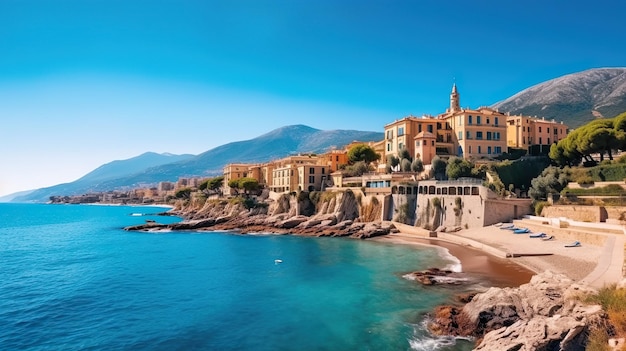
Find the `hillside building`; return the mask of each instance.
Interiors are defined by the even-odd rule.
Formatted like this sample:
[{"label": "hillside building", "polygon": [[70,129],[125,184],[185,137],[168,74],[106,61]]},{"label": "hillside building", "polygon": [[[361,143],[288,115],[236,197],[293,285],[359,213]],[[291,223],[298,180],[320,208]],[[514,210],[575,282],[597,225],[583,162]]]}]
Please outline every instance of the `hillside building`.
[{"label": "hillside building", "polygon": [[527,150],[529,154],[544,154],[548,152],[552,143],[556,143],[567,136],[568,132],[568,127],[562,122],[558,123],[554,120],[545,120],[545,118],[540,118],[518,115],[520,116],[507,116],[507,146],[511,148],[523,149]]},{"label": "hillside building", "polygon": [[440,115],[438,119],[446,122],[438,125],[437,148],[437,154],[444,154],[444,150],[448,151],[449,155],[454,155],[468,159],[490,158],[498,156],[502,153],[507,151],[506,124],[506,114],[487,107],[481,107],[477,109],[460,108],[460,96],[454,84],[450,97],[450,106],[444,114]]}]

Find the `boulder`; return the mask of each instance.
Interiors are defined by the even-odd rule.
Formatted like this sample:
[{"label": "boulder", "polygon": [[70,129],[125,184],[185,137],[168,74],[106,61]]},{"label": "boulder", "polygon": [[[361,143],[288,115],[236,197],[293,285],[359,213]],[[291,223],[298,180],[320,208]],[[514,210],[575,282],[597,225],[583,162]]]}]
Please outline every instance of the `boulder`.
[{"label": "boulder", "polygon": [[585,305],[583,296],[595,292],[591,288],[577,284],[565,276],[547,271],[533,277],[529,283],[516,288],[491,288],[485,292],[477,295],[458,312],[446,314],[451,319],[446,321],[446,317],[434,318],[429,327],[433,333],[468,336],[482,338],[482,342],[477,346],[476,350],[488,351],[497,350],[583,350],[591,327],[602,324],[606,317],[599,305]]},{"label": "boulder", "polygon": [[283,220],[285,221],[278,222],[275,226],[279,228],[289,229],[294,228],[300,224],[308,220],[309,218],[305,216],[296,216]]}]

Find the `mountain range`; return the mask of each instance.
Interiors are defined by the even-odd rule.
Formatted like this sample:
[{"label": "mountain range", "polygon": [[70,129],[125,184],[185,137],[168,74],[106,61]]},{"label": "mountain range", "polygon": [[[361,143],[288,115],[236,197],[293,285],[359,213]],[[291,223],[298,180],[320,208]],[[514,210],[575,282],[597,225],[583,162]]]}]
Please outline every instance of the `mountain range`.
[{"label": "mountain range", "polygon": [[[277,129],[253,139],[229,143],[212,149],[198,155],[179,155],[148,153],[126,160],[114,161],[98,168],[74,182],[6,196],[0,200],[19,202],[45,202],[53,195],[77,195],[89,192],[133,188],[153,185],[161,181],[174,181],[181,177],[213,176],[221,173],[225,164],[240,162],[244,163],[265,162],[298,153],[322,153],[333,147],[342,147],[355,140],[364,141],[377,141],[383,139],[383,133],[351,130],[320,130],[303,125],[293,125]],[[492,106],[500,111],[541,117],[562,121],[571,128],[576,128],[596,118],[610,118],[626,111],[626,68],[597,68],[562,76],[528,88]]]},{"label": "mountain range", "polygon": [[179,155],[148,153],[126,160],[114,161],[98,168],[76,181],[36,190],[25,195],[15,197],[12,202],[46,202],[50,196],[67,195],[78,195],[90,192],[134,188],[154,185],[161,181],[175,181],[180,177],[192,177],[213,176],[221,174],[226,164],[240,162],[244,163],[265,162],[298,153],[322,153],[333,147],[342,147],[354,141],[381,141],[384,133],[352,130],[320,130],[303,125],[293,125],[277,129],[253,139],[229,143],[207,151],[198,155]]},{"label": "mountain range", "polygon": [[596,118],[611,118],[626,111],[626,68],[597,68],[567,75],[541,83],[526,89],[492,106],[504,112],[542,117],[562,121],[571,128],[576,128]]}]

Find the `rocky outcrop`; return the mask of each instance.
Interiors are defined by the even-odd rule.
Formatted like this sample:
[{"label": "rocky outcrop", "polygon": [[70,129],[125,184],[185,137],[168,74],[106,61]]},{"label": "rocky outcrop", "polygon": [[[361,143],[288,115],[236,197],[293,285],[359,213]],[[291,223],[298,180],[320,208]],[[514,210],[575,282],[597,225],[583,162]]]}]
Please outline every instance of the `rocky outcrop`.
[{"label": "rocky outcrop", "polygon": [[464,307],[444,306],[437,309],[433,314],[429,327],[432,332],[439,335],[453,335],[470,336],[483,339],[475,349],[484,351],[499,350],[584,350],[590,329],[606,325],[606,316],[599,305],[588,305],[583,302],[585,296],[594,292],[591,288],[577,284],[563,275],[547,271],[533,277],[529,283],[516,288],[491,288],[484,293],[475,295]]},{"label": "rocky outcrop", "polygon": [[301,213],[311,213],[312,202],[308,193],[284,194],[269,203],[259,203],[247,209],[243,201],[229,200],[210,200],[201,205],[192,202],[186,206],[181,205],[176,207],[175,213],[187,219],[182,222],[168,225],[149,224],[127,227],[126,230],[142,231],[185,230],[226,230],[237,231],[241,233],[264,232],[281,234],[286,233],[313,236],[347,236],[364,239],[387,234],[397,230],[393,224],[379,221],[363,222],[360,217],[360,202],[352,191],[348,191],[341,193],[328,193],[320,200],[318,212],[309,217]]}]

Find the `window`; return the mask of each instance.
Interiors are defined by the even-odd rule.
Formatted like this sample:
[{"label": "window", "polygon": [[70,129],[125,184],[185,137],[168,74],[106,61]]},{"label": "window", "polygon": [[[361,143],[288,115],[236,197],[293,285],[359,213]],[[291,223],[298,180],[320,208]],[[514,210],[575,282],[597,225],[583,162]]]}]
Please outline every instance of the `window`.
[{"label": "window", "polygon": [[557,128],[553,128],[553,134],[556,135],[558,134],[558,129]]},{"label": "window", "polygon": [[500,140],[500,132],[493,132],[493,139],[496,140]]},{"label": "window", "polygon": [[404,127],[399,127],[398,130],[398,136],[403,136],[404,134]]},{"label": "window", "polygon": [[491,140],[492,138],[492,132],[486,132],[486,138],[487,140]]},{"label": "window", "polygon": [[550,127],[546,128],[547,133],[549,134],[550,132],[550,128],[548,128]]},{"label": "window", "polygon": [[494,123],[497,127],[498,123],[498,117],[495,117]]},{"label": "window", "polygon": [[427,131],[431,133],[433,133],[433,125],[428,125],[427,127]]},{"label": "window", "polygon": [[309,176],[309,183],[315,183],[315,176]]},{"label": "window", "polygon": [[457,117],[458,121],[458,125],[461,126],[462,124],[462,117]]},{"label": "window", "polygon": [[486,124],[489,124],[490,123],[490,119],[488,118],[486,118]]},{"label": "window", "polygon": [[387,146],[387,150],[388,152],[391,151],[391,143],[388,143]]},{"label": "window", "polygon": [[462,131],[459,131],[458,134],[458,140],[462,140],[463,139],[463,135]]},{"label": "window", "polygon": [[416,141],[415,145],[417,146],[415,147],[419,147],[420,145],[420,141]]},{"label": "window", "polygon": [[487,153],[489,154],[493,153],[490,151],[492,151],[492,147],[490,146],[488,146]]},{"label": "window", "polygon": [[311,167],[309,171],[310,174],[315,174],[315,168],[313,168]]},{"label": "window", "polygon": [[482,153],[481,152],[481,145],[478,145],[478,154]]},{"label": "window", "polygon": [[547,144],[550,144],[550,138],[547,138]]},{"label": "window", "polygon": [[472,122],[472,117],[470,114],[468,117],[468,124],[470,124],[471,126]]},{"label": "window", "polygon": [[466,137],[467,139],[471,139],[471,132],[470,131],[466,131]]},{"label": "window", "polygon": [[539,142],[540,146],[542,143],[542,139],[543,138],[539,137]]},{"label": "window", "polygon": [[399,143],[398,146],[398,150],[402,150],[404,148],[404,144],[403,143]]},{"label": "window", "polygon": [[476,139],[478,140],[482,140],[483,138],[483,132],[481,131],[477,131],[476,134]]},{"label": "window", "polygon": [[393,132],[394,131],[390,130],[388,131],[387,132],[387,139],[392,139],[393,137]]},{"label": "window", "polygon": [[320,169],[323,171],[320,173],[325,174],[325,168]]},{"label": "window", "polygon": [[418,124],[418,133],[422,132],[422,124]]},{"label": "window", "polygon": [[541,134],[542,130],[541,126],[540,125],[538,128],[538,132],[540,132]]},{"label": "window", "polygon": [[501,152],[501,147],[499,146],[495,146],[495,152],[496,154],[500,154],[502,151]]},{"label": "window", "polygon": [[339,162],[339,156],[336,156],[336,162]]},{"label": "window", "polygon": [[472,146],[470,146],[472,145],[468,146],[468,153],[470,153],[471,155],[472,151]]},{"label": "window", "polygon": [[524,129],[527,128],[523,126],[522,129],[523,132],[527,131]]},{"label": "window", "polygon": [[481,123],[481,116],[476,116],[476,124],[480,125]]},{"label": "window", "polygon": [[435,146],[435,140],[432,140],[431,143],[432,146]]},{"label": "window", "polygon": [[523,138],[523,144],[526,144],[526,139],[524,135]]}]

